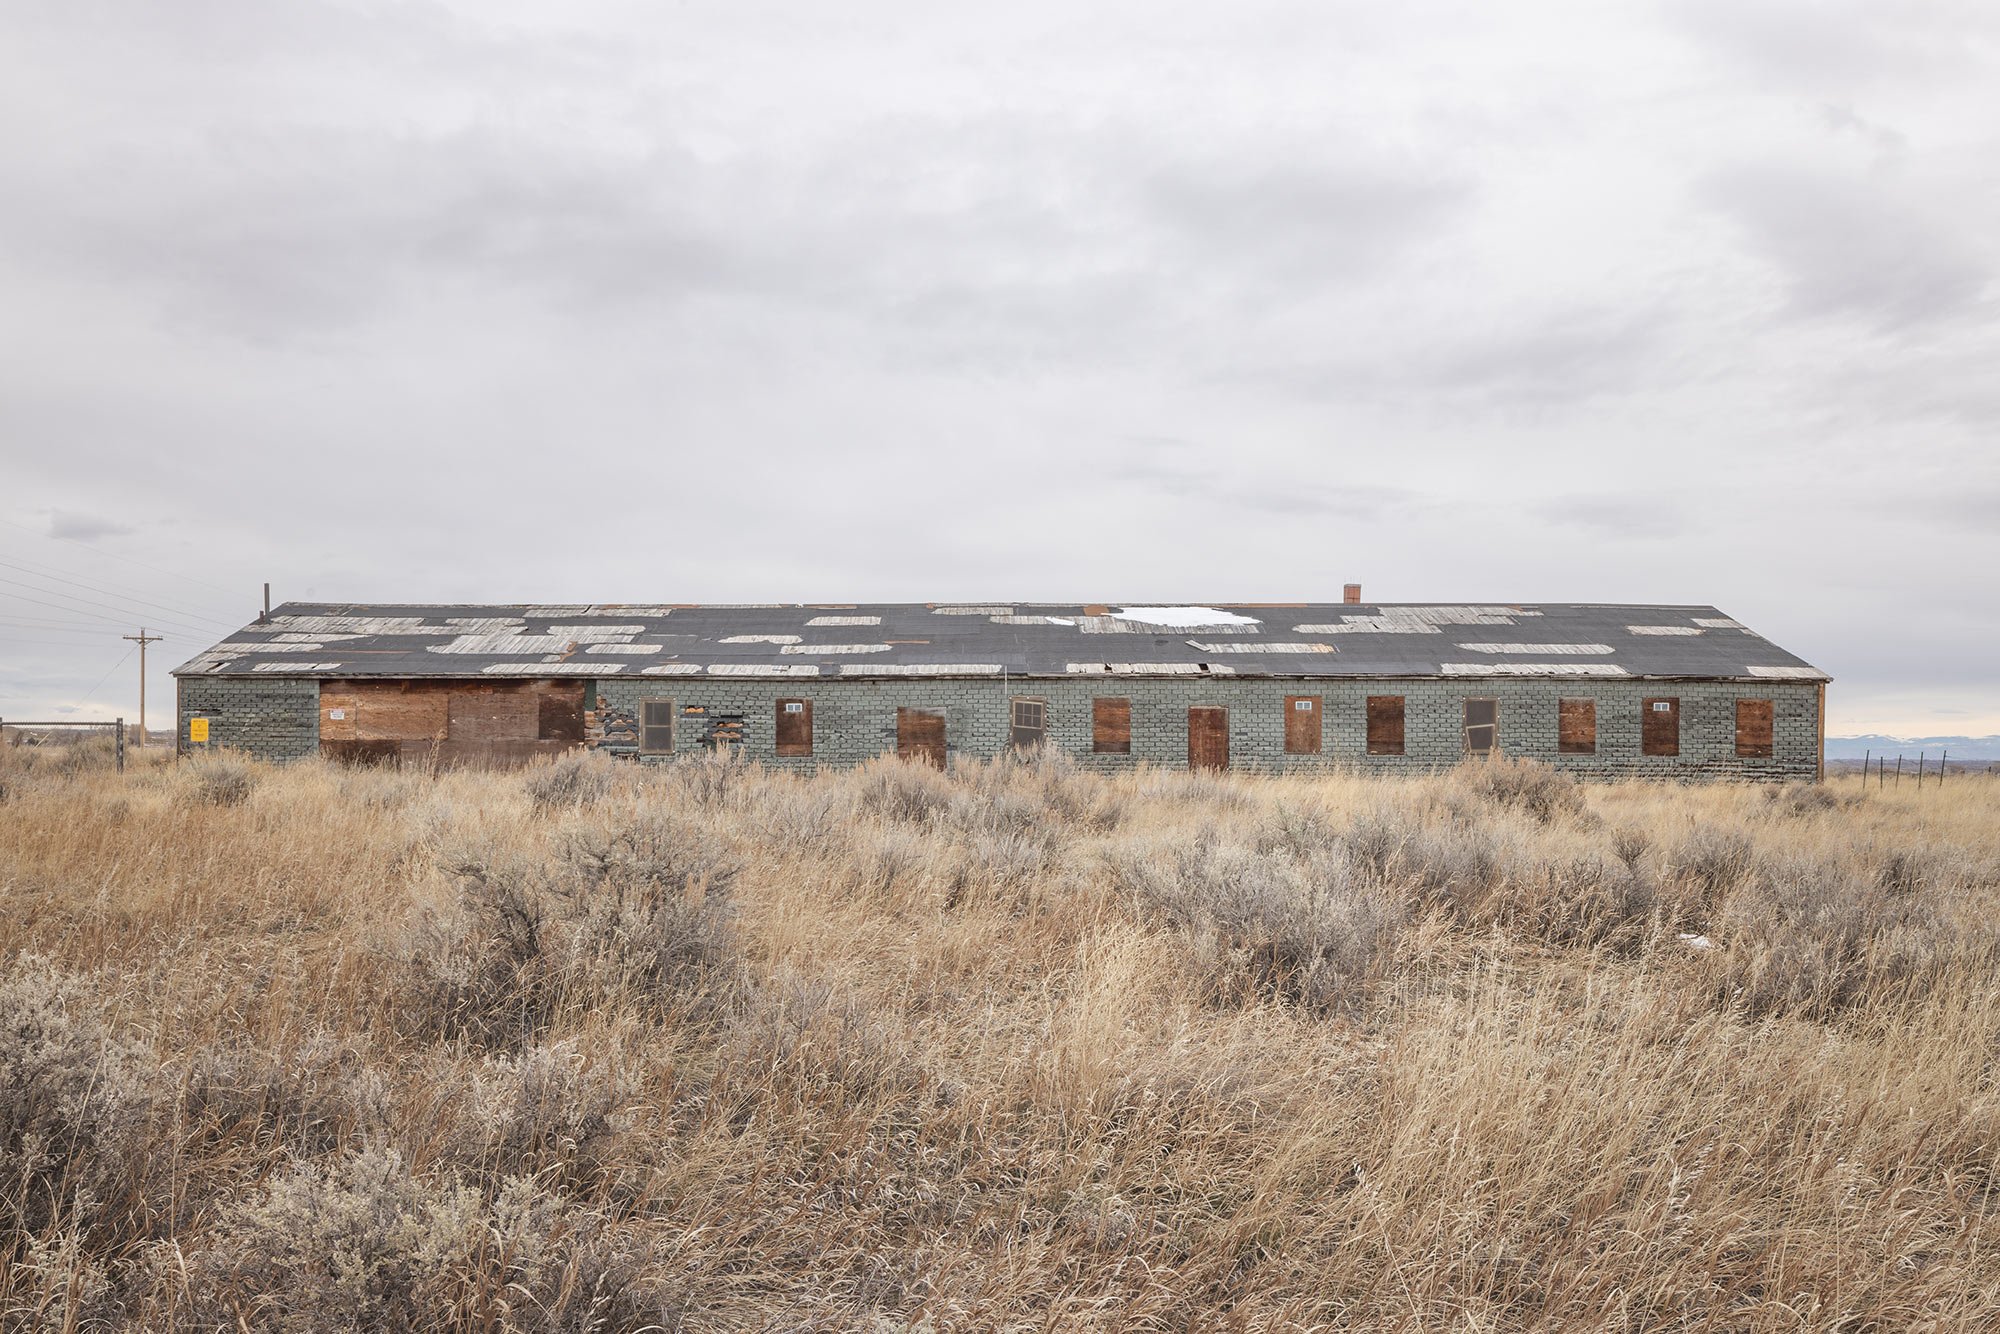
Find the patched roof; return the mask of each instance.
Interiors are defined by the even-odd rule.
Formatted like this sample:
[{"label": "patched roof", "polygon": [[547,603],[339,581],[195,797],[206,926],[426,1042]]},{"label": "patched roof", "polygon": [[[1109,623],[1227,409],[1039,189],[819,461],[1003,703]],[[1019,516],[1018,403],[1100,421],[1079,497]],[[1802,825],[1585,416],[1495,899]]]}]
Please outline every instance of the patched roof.
[{"label": "patched roof", "polygon": [[531,605],[484,606],[287,603],[176,669],[175,676],[438,677],[620,677],[733,676],[775,678],[1214,676],[1267,677],[1567,677],[1825,681],[1825,674],[1711,607],[1542,604],[1209,604]]}]

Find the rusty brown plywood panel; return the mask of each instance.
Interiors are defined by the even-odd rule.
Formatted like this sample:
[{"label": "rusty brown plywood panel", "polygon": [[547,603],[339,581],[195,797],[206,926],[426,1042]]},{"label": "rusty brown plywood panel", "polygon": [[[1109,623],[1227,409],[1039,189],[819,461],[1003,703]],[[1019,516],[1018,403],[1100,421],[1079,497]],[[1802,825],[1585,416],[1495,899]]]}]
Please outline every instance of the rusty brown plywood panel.
[{"label": "rusty brown plywood panel", "polygon": [[1558,753],[1588,755],[1596,753],[1596,732],[1595,701],[1590,699],[1561,699],[1558,703]]},{"label": "rusty brown plywood panel", "polygon": [[1188,711],[1188,758],[1190,770],[1226,770],[1229,766],[1228,710],[1218,706],[1192,706]]},{"label": "rusty brown plywood panel", "polygon": [[354,740],[441,740],[447,732],[448,683],[391,682],[354,682],[350,688],[356,698]]},{"label": "rusty brown plywood panel", "polygon": [[1367,753],[1371,755],[1401,755],[1405,753],[1405,696],[1369,696],[1366,701]]},{"label": "rusty brown plywood panel", "polygon": [[1323,702],[1320,696],[1286,696],[1284,702],[1285,736],[1285,751],[1289,754],[1321,754],[1323,730],[1322,722]]},{"label": "rusty brown plywood panel", "polygon": [[1129,754],[1131,749],[1131,704],[1129,698],[1115,697],[1093,699],[1093,752],[1107,754]]},{"label": "rusty brown plywood panel", "polygon": [[360,741],[349,739],[329,739],[322,737],[321,752],[334,762],[356,766],[396,766],[400,763],[401,743],[393,741]]},{"label": "rusty brown plywood panel", "polygon": [[1770,699],[1739,699],[1736,703],[1736,734],[1735,753],[1739,758],[1769,758],[1773,755],[1774,733],[1774,705]]},{"label": "rusty brown plywood panel", "polygon": [[356,727],[360,697],[353,690],[322,684],[320,698],[320,735],[322,746],[329,742],[350,742],[357,739]]},{"label": "rusty brown plywood panel", "polygon": [[946,765],[947,753],[946,716],[942,710],[901,707],[897,710],[897,735],[896,752],[899,758],[926,763],[942,770]]},{"label": "rusty brown plywood panel", "polygon": [[538,736],[540,720],[539,700],[527,689],[454,688],[449,696],[447,740],[453,742],[480,742],[507,739],[533,740]]},{"label": "rusty brown plywood panel", "polygon": [[1679,700],[1673,697],[1648,698],[1642,701],[1642,754],[1650,756],[1677,757],[1679,750]]},{"label": "rusty brown plywood panel", "polygon": [[813,731],[812,700],[802,699],[779,699],[774,705],[775,721],[776,755],[783,757],[807,757],[813,754]]},{"label": "rusty brown plywood panel", "polygon": [[538,738],[542,740],[581,744],[584,739],[584,688],[581,683],[548,681],[532,683],[539,705]]}]

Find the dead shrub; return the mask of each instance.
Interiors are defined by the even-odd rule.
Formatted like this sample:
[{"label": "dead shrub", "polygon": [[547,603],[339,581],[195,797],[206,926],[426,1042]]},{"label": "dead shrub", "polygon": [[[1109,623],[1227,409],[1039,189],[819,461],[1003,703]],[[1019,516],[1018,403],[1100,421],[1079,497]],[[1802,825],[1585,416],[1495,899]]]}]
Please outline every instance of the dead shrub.
[{"label": "dead shrub", "polygon": [[613,788],[615,760],[593,752],[573,751],[557,757],[548,763],[531,767],[523,780],[523,787],[535,812],[542,814],[581,807],[602,800]]},{"label": "dead shrub", "polygon": [[1756,862],[1754,846],[1743,833],[1710,825],[1700,827],[1681,840],[1666,857],[1666,875],[1693,893],[1701,905],[1712,906],[1747,876]]},{"label": "dead shrub", "polygon": [[712,849],[699,826],[664,812],[642,808],[607,829],[568,830],[550,862],[491,856],[458,857],[452,867],[461,893],[451,909],[421,919],[408,940],[403,965],[408,1002],[398,1013],[420,1034],[468,1037],[484,1046],[518,1046],[544,1030],[563,1005],[637,1002],[654,1009],[719,1004],[736,979],[729,896],[736,865]]},{"label": "dead shrub", "polygon": [[651,1250],[627,1232],[533,1178],[511,1177],[489,1194],[455,1180],[428,1181],[411,1174],[395,1150],[372,1147],[328,1164],[299,1163],[249,1201],[226,1212],[188,1265],[193,1314],[201,1326],[307,1332],[336,1328],[399,1333],[484,1326],[523,1331],[597,1331],[672,1327],[676,1312],[659,1298],[658,1279],[648,1278]]},{"label": "dead shrub", "polygon": [[863,811],[888,819],[908,823],[926,823],[950,809],[956,797],[956,789],[948,776],[930,766],[885,756],[860,766],[853,779],[859,804]]},{"label": "dead shrub", "polygon": [[187,763],[177,796],[183,803],[214,807],[235,807],[247,802],[255,786],[256,774],[247,762],[228,756],[214,756]]},{"label": "dead shrub", "polygon": [[1452,772],[1452,781],[1464,791],[1491,805],[1524,811],[1543,824],[1584,814],[1586,807],[1581,788],[1574,778],[1536,760],[1496,756],[1461,764]]},{"label": "dead shrub", "polygon": [[137,1225],[149,1155],[148,1125],[157,1099],[149,1053],[137,1043],[113,1033],[101,1015],[99,992],[89,979],[67,974],[45,958],[25,954],[0,975],[0,1254],[23,1238],[58,1231],[126,1233]]}]

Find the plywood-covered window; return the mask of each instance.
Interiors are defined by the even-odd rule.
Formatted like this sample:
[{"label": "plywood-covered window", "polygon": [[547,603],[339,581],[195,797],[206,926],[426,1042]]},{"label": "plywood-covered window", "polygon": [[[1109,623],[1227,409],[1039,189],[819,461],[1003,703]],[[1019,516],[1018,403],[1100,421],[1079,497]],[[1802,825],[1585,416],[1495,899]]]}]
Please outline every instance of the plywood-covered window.
[{"label": "plywood-covered window", "polygon": [[1463,701],[1463,741],[1465,753],[1470,756],[1488,756],[1498,747],[1498,698],[1470,698]]},{"label": "plywood-covered window", "polygon": [[812,703],[811,699],[780,699],[775,702],[775,751],[779,757],[810,757],[813,752],[813,724]]},{"label": "plywood-covered window", "polygon": [[946,716],[943,710],[899,707],[897,711],[897,738],[896,753],[900,758],[928,764],[940,769],[946,768],[947,756]]},{"label": "plywood-covered window", "polygon": [[1367,753],[1371,755],[1401,755],[1405,753],[1405,696],[1369,696],[1366,701]]},{"label": "plywood-covered window", "polygon": [[1679,702],[1677,698],[1648,698],[1642,701],[1642,754],[1650,756],[1677,756],[1679,752]]},{"label": "plywood-covered window", "polygon": [[1744,758],[1770,758],[1773,754],[1774,732],[1774,703],[1767,699],[1739,699],[1736,703],[1736,756]]},{"label": "plywood-covered window", "polygon": [[1131,750],[1131,704],[1129,698],[1101,697],[1093,700],[1093,752],[1101,754],[1129,754]]},{"label": "plywood-covered window", "polygon": [[673,749],[673,724],[674,710],[673,701],[666,699],[648,699],[641,702],[640,750],[645,753],[670,753]]},{"label": "plywood-covered window", "polygon": [[1284,719],[1285,753],[1290,754],[1320,754],[1322,747],[1322,722],[1323,704],[1320,696],[1286,696],[1284,703]]},{"label": "plywood-covered window", "polygon": [[1596,730],[1595,701],[1590,699],[1561,699],[1558,703],[1558,752],[1564,754],[1591,755],[1596,753]]},{"label": "plywood-covered window", "polygon": [[1046,737],[1047,711],[1046,701],[1038,698],[1016,697],[1010,701],[1010,744],[1016,749],[1032,749],[1042,745]]},{"label": "plywood-covered window", "polygon": [[1191,770],[1227,770],[1229,765],[1228,709],[1217,706],[1195,706],[1188,709],[1188,761]]}]

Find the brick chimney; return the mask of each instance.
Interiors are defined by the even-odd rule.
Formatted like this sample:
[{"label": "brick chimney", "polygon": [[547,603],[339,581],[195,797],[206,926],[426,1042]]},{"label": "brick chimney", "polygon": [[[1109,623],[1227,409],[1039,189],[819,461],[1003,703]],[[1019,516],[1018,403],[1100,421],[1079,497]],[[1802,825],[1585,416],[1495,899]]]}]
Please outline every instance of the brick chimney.
[{"label": "brick chimney", "polygon": [[1343,600],[1345,604],[1358,604],[1362,601],[1361,592],[1361,585],[1357,583],[1347,583],[1344,587],[1344,596]]}]

